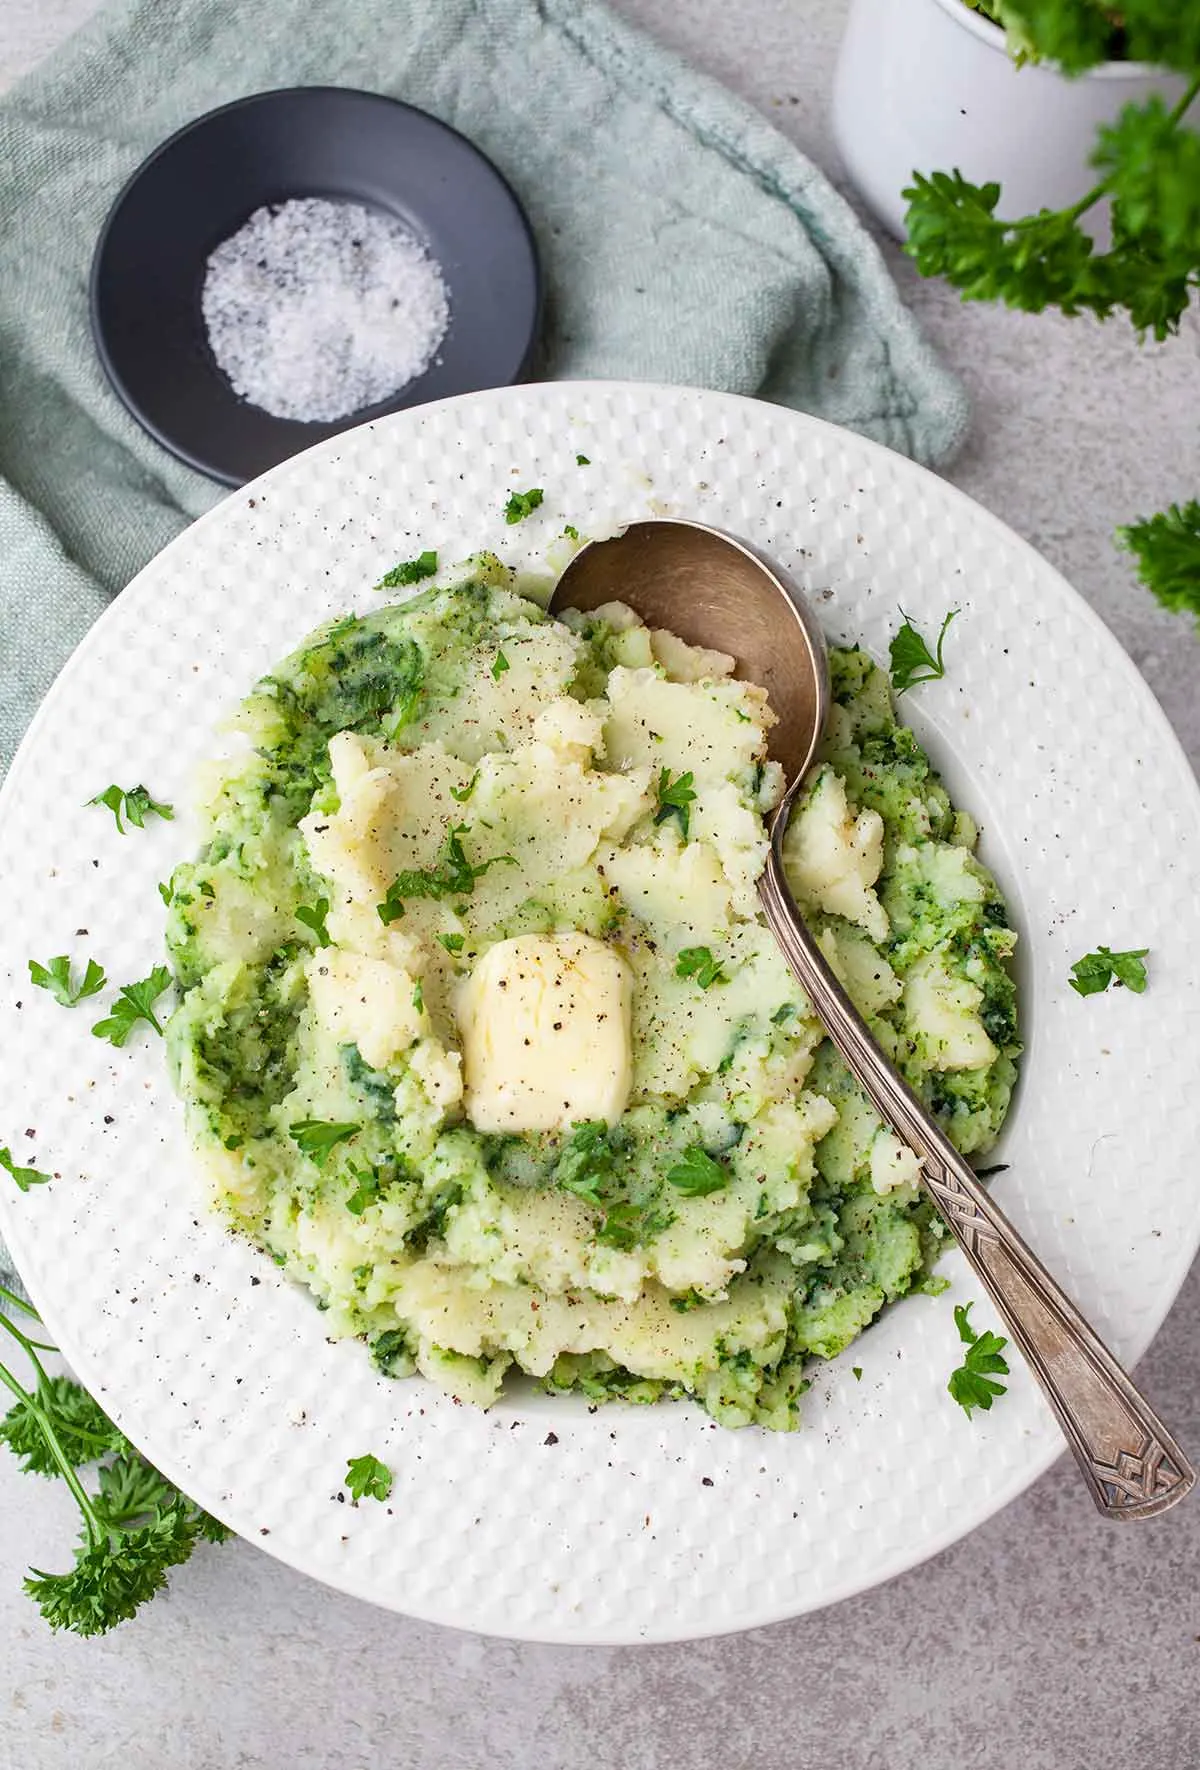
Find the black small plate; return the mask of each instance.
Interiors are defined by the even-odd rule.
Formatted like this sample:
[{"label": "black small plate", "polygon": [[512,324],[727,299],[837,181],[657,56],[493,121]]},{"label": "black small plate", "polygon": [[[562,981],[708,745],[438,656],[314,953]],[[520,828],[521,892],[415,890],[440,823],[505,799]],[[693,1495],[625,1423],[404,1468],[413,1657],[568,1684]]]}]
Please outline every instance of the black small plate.
[{"label": "black small plate", "polygon": [[[502,175],[468,140],[430,115],[396,100],[349,88],[305,87],[258,94],[208,113],[169,138],[136,172],[115,201],[96,247],[89,290],[93,333],[100,357],[119,397],[144,427],[175,456],[217,480],[236,486],[328,436],[391,411],[460,393],[521,381],[530,368],[540,311],[540,280],[535,244],[524,212]],[[440,263],[450,299],[450,325],[434,364],[392,399],[332,423],[305,424],[275,417],[239,398],[212,358],[202,317],[201,294],[207,257],[261,206],[306,196],[355,201],[396,216]]]}]

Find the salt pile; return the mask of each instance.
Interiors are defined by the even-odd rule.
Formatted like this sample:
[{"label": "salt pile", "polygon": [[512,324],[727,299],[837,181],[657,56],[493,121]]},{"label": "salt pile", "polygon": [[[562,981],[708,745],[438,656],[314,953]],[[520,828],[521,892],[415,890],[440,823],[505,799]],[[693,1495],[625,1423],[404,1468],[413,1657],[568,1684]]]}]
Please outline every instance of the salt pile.
[{"label": "salt pile", "polygon": [[214,358],[240,396],[277,417],[312,423],[333,421],[393,396],[429,366],[447,330],[450,303],[439,266],[398,220],[358,204],[306,197],[259,209],[209,256],[202,296],[203,316]]}]

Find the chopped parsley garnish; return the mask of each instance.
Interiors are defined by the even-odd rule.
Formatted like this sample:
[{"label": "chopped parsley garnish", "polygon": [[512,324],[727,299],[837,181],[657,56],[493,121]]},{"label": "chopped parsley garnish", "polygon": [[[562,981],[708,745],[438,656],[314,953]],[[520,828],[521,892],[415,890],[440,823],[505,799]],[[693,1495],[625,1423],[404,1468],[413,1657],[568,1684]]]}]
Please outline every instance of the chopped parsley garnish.
[{"label": "chopped parsley garnish", "polygon": [[604,1200],[600,1188],[612,1174],[615,1156],[608,1125],[602,1121],[586,1121],[576,1126],[555,1168],[555,1182],[598,1208],[603,1208]]},{"label": "chopped parsley garnish", "polygon": [[1150,949],[1141,949],[1113,952],[1104,945],[1089,953],[1071,967],[1070,985],[1080,995],[1085,996],[1104,992],[1113,982],[1136,993],[1143,993],[1147,986],[1147,975],[1144,961]]},{"label": "chopped parsley garnish", "polygon": [[510,664],[503,651],[499,651],[490,670],[494,680],[498,680],[500,676],[510,670]]},{"label": "chopped parsley garnish", "polygon": [[299,905],[295,911],[296,919],[311,930],[319,946],[326,946],[330,944],[330,938],[325,919],[330,908],[330,902],[325,896],[319,896],[313,905]]},{"label": "chopped parsley garnish", "polygon": [[728,981],[719,962],[714,959],[711,949],[705,946],[682,948],[677,956],[676,975],[682,978],[693,977],[702,989],[707,989],[716,983]]},{"label": "chopped parsley garnish", "polygon": [[82,980],[77,984],[72,982],[70,960],[65,954],[51,959],[46,967],[34,960],[28,960],[29,974],[33,985],[50,991],[61,1005],[71,1008],[88,997],[95,995],[104,987],[106,980],[103,968],[94,960],[88,959]]},{"label": "chopped parsley garnish", "polygon": [[173,899],[173,890],[171,882],[159,882],[157,888],[161,899],[165,906],[170,907]]},{"label": "chopped parsley garnish", "polygon": [[658,807],[654,822],[659,825],[672,816],[678,817],[683,837],[687,839],[689,832],[690,808],[697,796],[693,786],[693,774],[691,770],[680,774],[672,781],[669,769],[663,768],[660,774],[657,791]]},{"label": "chopped parsley garnish", "polygon": [[855,1365],[851,1367],[852,1369],[852,1373],[856,1381],[861,1381],[863,1374],[863,1367]]},{"label": "chopped parsley garnish", "polygon": [[136,1025],[143,1020],[162,1037],[163,1028],[154,1011],[157,1000],[171,984],[170,972],[166,966],[156,966],[146,978],[122,987],[109,1016],[96,1023],[91,1029],[94,1036],[107,1040],[116,1047],[123,1046]]},{"label": "chopped parsley garnish", "polygon": [[408,587],[435,575],[438,568],[438,553],[433,550],[425,550],[415,559],[397,563],[386,573],[375,587],[379,590]]},{"label": "chopped parsley garnish", "polygon": [[465,936],[460,933],[445,933],[437,936],[446,951],[452,955],[458,955],[464,950]]},{"label": "chopped parsley garnish", "polygon": [[152,815],[168,821],[174,818],[174,813],[171,805],[155,801],[144,786],[139,784],[130,789],[125,789],[113,784],[87,802],[87,806],[104,805],[113,812],[118,832],[124,834],[123,814],[131,826],[143,828],[146,815]]},{"label": "chopped parsley garnish", "polygon": [[695,1197],[708,1195],[726,1187],[730,1177],[728,1170],[713,1159],[699,1146],[692,1146],[686,1150],[680,1160],[668,1169],[665,1180],[684,1196]]},{"label": "chopped parsley garnish", "polygon": [[575,541],[579,541],[579,529],[574,525],[568,524],[564,526],[563,533],[565,537]]},{"label": "chopped parsley garnish", "polygon": [[407,1339],[403,1329],[386,1329],[370,1343],[370,1355],[377,1368],[385,1375],[391,1376],[396,1374],[396,1366],[404,1362],[408,1355]]},{"label": "chopped parsley garnish", "polygon": [[349,1460],[345,1480],[345,1484],[355,1504],[363,1498],[373,1498],[381,1502],[386,1501],[392,1491],[393,1477],[387,1466],[374,1455],[368,1454]]},{"label": "chopped parsley garnish", "polygon": [[351,1165],[349,1172],[355,1183],[355,1188],[347,1200],[346,1208],[352,1215],[361,1216],[367,1207],[377,1199],[380,1191],[380,1176],[376,1170],[368,1166]]},{"label": "chopped parsley garnish", "polygon": [[514,491],[509,497],[505,506],[505,519],[507,524],[512,525],[525,519],[543,503],[543,490],[538,487],[525,492]]},{"label": "chopped parsley garnish", "polygon": [[28,1192],[32,1186],[50,1184],[52,1177],[32,1167],[24,1167],[17,1165],[8,1147],[0,1146],[0,1168],[7,1171],[22,1192]]},{"label": "chopped parsley garnish", "polygon": [[414,869],[401,872],[389,888],[383,901],[376,906],[380,919],[387,925],[405,914],[404,900],[411,898],[439,899],[448,896],[465,896],[472,892],[476,880],[497,864],[517,864],[513,856],[502,855],[474,865],[468,861],[460,837],[471,829],[469,825],[454,825],[448,833],[445,860],[436,868]]},{"label": "chopped parsley garnish", "polygon": [[673,1213],[654,1210],[646,1210],[630,1201],[620,1201],[607,1206],[603,1220],[594,1233],[597,1241],[621,1251],[629,1251],[636,1246],[646,1244],[676,1221]]},{"label": "chopped parsley garnish", "polygon": [[890,669],[892,686],[899,695],[920,682],[942,679],[945,674],[943,655],[944,638],[951,622],[960,611],[952,608],[945,616],[936,643],[936,653],[931,653],[925,639],[905,614],[903,624],[890,643]]},{"label": "chopped parsley garnish", "polygon": [[424,1013],[424,1001],[422,984],[418,981],[414,987],[412,994],[412,1005],[416,1013],[420,1015]]},{"label": "chopped parsley garnish", "polygon": [[302,1120],[293,1122],[289,1127],[289,1132],[303,1154],[311,1158],[318,1167],[323,1167],[329,1156],[336,1147],[357,1135],[362,1127],[357,1123]]},{"label": "chopped parsley garnish", "polygon": [[974,1408],[989,1411],[994,1398],[1007,1392],[1007,1386],[995,1380],[998,1375],[1009,1375],[1009,1365],[1002,1355],[1008,1340],[989,1331],[977,1335],[969,1320],[969,1313],[974,1304],[955,1306],[954,1317],[960,1340],[969,1347],[963,1363],[951,1373],[947,1390],[969,1416]]},{"label": "chopped parsley garnish", "polygon": [[469,800],[474,791],[479,779],[478,771],[476,771],[462,788],[449,787],[450,795],[458,803],[464,803]]},{"label": "chopped parsley garnish", "polygon": [[576,453],[576,464],[582,466],[591,464],[589,457],[580,453]]}]

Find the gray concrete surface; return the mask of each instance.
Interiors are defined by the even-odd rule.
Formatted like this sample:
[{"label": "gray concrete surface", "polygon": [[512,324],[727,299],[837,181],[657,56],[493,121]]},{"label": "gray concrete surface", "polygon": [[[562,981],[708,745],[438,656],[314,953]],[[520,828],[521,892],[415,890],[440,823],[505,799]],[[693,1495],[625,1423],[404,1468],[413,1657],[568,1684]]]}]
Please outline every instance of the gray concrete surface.
[{"label": "gray concrete surface", "polygon": [[[0,1767],[24,1770],[251,1770],[357,1770],[363,1765],[445,1770],[1071,1770],[1116,1770],[1135,1762],[1179,1770],[1200,1765],[1200,1501],[1153,1525],[1101,1525],[1066,1464],[965,1542],[885,1588],[793,1624],[694,1646],[617,1651],[532,1648],[456,1634],[386,1616],[306,1582],[242,1543],[199,1557],[139,1619],[100,1643],[50,1637],[19,1591],[26,1564],[54,1562],[69,1516],[60,1496],[0,1461]],[[1197,491],[1200,329],[1194,322],[1168,346],[1140,349],[1124,330],[961,306],[947,289],[922,284],[889,247],[905,295],[972,388],[975,434],[951,477],[1045,552],[1105,617],[1143,669],[1196,762],[1200,755],[1200,641],[1138,591],[1108,538],[1116,520]],[[846,0],[618,0],[620,9],[750,99],[837,176],[825,100]],[[1140,1374],[1186,1445],[1200,1446],[1195,1348],[1200,1339],[1200,1277],[1194,1272]],[[26,70],[93,9],[95,0],[0,0],[0,86]]]}]

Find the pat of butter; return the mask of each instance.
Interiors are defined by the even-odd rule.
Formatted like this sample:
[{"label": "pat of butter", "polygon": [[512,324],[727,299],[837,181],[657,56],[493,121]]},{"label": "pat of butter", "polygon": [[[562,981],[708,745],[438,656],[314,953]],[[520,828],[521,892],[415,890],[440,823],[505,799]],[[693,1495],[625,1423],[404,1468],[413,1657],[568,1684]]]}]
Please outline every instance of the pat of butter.
[{"label": "pat of butter", "polygon": [[458,1019],[464,1058],[466,1112],[475,1129],[486,1133],[547,1131],[594,1119],[615,1123],[626,1106],[632,1082],[631,1029],[632,974],[615,948],[586,934],[572,933],[558,936],[526,935],[501,941],[487,951],[459,992]]}]

